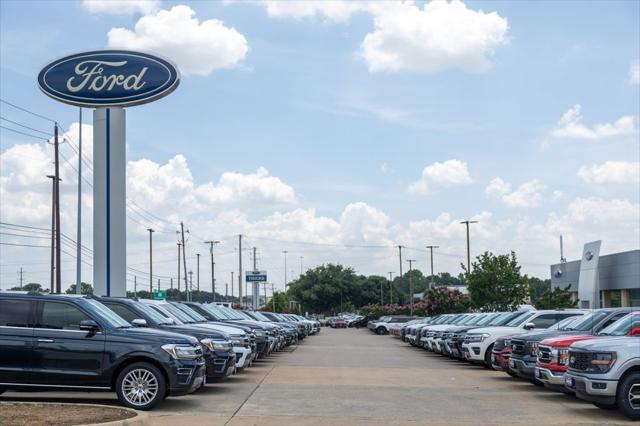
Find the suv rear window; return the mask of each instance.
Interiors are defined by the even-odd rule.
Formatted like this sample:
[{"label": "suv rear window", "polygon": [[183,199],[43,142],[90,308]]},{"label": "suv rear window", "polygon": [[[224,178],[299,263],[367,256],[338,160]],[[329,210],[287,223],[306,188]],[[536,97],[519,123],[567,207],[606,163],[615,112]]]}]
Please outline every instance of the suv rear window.
[{"label": "suv rear window", "polygon": [[30,319],[30,316],[34,302],[26,300],[16,300],[0,299],[0,326],[19,327],[28,327],[32,326]]}]

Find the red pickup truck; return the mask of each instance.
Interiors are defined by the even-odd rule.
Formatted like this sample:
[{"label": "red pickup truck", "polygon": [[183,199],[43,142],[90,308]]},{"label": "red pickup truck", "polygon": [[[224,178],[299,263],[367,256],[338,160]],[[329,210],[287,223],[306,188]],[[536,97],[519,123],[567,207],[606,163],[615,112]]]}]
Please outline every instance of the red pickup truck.
[{"label": "red pickup truck", "polygon": [[586,334],[558,336],[543,340],[539,343],[538,350],[538,357],[535,369],[535,375],[536,379],[544,383],[546,387],[567,393],[571,393],[564,385],[564,374],[568,368],[569,360],[569,348],[573,343],[584,340],[601,338],[610,335],[614,330],[616,335],[632,335],[640,330],[636,329],[631,329],[634,317],[640,316],[640,311],[635,311],[630,313],[604,329],[595,335]]}]

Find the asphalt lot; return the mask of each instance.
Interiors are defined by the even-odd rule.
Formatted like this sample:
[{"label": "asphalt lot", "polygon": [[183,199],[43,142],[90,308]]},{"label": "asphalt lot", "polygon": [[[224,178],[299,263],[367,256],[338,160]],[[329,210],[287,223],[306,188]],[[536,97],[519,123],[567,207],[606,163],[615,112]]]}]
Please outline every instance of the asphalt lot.
[{"label": "asphalt lot", "polygon": [[[510,378],[505,374],[451,360],[408,346],[389,336],[377,336],[365,329],[322,329],[320,335],[311,337],[298,346],[258,362],[246,372],[232,377],[225,383],[211,384],[190,396],[168,399],[151,413],[151,425],[390,425],[515,424],[575,425],[632,424],[616,411],[604,411],[590,404]],[[3,395],[2,400],[51,400],[69,402],[81,400],[86,402],[116,404],[115,395],[76,393],[10,393]]]}]

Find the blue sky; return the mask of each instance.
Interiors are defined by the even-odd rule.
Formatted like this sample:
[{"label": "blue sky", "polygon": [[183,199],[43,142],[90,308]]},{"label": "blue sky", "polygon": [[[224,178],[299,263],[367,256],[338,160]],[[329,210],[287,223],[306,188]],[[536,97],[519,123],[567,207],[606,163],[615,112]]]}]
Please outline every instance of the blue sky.
[{"label": "blue sky", "polygon": [[[82,2],[1,2],[1,98],[58,120],[66,132],[77,117],[77,109],[54,102],[39,91],[34,77],[44,64],[67,53],[108,47],[111,28],[133,29],[143,16],[154,17],[179,5],[190,6],[199,22],[216,19],[243,36],[249,51],[226,68],[184,75],[179,89],[164,100],[127,110],[128,159],[165,165],[178,154],[184,157],[194,185],[219,185],[222,174],[235,171],[239,183],[263,166],[277,182],[239,184],[229,199],[206,202],[194,211],[171,209],[172,184],[167,183],[167,198],[147,206],[161,218],[183,218],[200,235],[244,233],[261,250],[264,269],[282,270],[281,250],[286,249],[313,264],[339,260],[364,273],[384,273],[397,267],[393,251],[340,250],[314,244],[442,245],[441,270],[458,273],[465,245],[459,219],[481,217],[474,252],[517,250],[527,272],[546,278],[549,264],[558,260],[557,235],[565,231],[570,259],[577,257],[582,243],[602,238],[604,252],[639,248],[638,124],[640,87],[632,75],[640,57],[640,4],[634,1],[568,2],[466,2],[467,18],[496,12],[488,25],[509,25],[481,56],[489,66],[472,70],[477,59],[442,60],[442,70],[424,70],[439,60],[421,47],[421,27],[434,39],[444,30],[441,50],[459,38],[482,37],[483,25],[464,31],[430,29],[428,19],[414,30],[387,26],[385,53],[393,53],[423,68],[371,71],[372,60],[363,53],[363,42],[391,12],[369,10],[367,3],[344,19],[330,16],[322,6],[306,10],[270,9],[266,3],[226,2],[152,2],[129,14],[114,14],[114,10],[97,11]],[[0,253],[9,261],[0,272],[2,281],[14,280],[17,256],[43,258],[42,253],[2,246]],[[17,222],[13,209],[28,189],[6,183],[8,192],[0,210],[4,222]],[[144,262],[143,234],[134,223],[129,231],[131,264]],[[36,141],[3,130],[0,148],[4,156],[14,146]],[[2,116],[40,127],[48,125],[2,105]],[[568,132],[562,133],[561,117],[577,104],[581,117]],[[220,52],[205,49],[207,58],[193,57],[176,61],[181,68],[195,68]],[[427,173],[428,190],[409,190],[434,163],[443,164]],[[424,18],[431,12],[419,1],[408,17]],[[5,161],[2,177],[28,172]],[[306,219],[283,220],[282,215],[315,209]],[[159,44],[154,49],[168,58],[177,47]],[[416,251],[419,269],[427,270],[426,254]],[[44,214],[24,223],[48,226]],[[145,193],[128,191],[136,202],[145,202]],[[221,260],[221,271],[233,269],[233,259]],[[157,266],[167,276],[173,273],[173,264]],[[67,233],[75,235],[70,207]],[[294,245],[259,238],[309,242]],[[598,124],[609,125],[612,130],[597,133]],[[69,206],[73,205],[73,188],[69,185]],[[495,177],[502,183],[486,189]],[[157,179],[150,170],[143,178]],[[511,194],[528,182],[522,193]],[[170,231],[164,243],[173,244]],[[232,251],[234,242],[229,241],[225,250]],[[229,218],[244,216],[245,223]]]}]

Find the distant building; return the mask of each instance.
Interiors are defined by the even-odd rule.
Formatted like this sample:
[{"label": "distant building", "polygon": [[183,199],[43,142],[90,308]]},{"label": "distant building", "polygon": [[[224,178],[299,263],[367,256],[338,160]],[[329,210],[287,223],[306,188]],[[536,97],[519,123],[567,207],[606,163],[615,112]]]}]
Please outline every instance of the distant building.
[{"label": "distant building", "polygon": [[564,288],[571,285],[570,291],[574,293],[574,297],[580,300],[579,307],[584,308],[615,307],[640,307],[640,250],[635,250],[599,256],[601,241],[585,244],[581,259],[573,261],[555,264],[550,266],[551,278],[551,289]]}]

